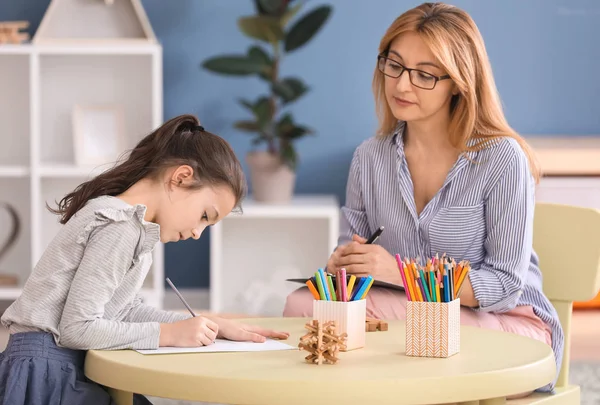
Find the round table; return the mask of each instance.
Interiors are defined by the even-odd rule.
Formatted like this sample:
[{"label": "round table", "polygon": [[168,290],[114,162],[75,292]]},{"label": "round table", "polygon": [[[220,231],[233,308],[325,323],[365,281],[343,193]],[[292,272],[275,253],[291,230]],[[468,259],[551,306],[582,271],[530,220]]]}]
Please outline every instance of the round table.
[{"label": "round table", "polygon": [[[305,361],[306,352],[297,350],[260,352],[172,354],[164,355],[143,355],[133,351],[88,351],[84,371],[88,378],[111,389],[111,393],[119,405],[132,403],[132,392],[156,397],[227,404],[262,405],[277,404],[295,405],[366,404],[432,404],[456,402],[468,404],[502,404],[506,396],[534,390],[552,381],[555,375],[555,364],[552,349],[544,343],[518,335],[466,326],[461,326],[461,352],[449,358],[418,358],[405,355],[405,321],[389,321],[389,331],[367,332],[366,346],[362,349],[340,353],[338,364],[310,364]],[[297,347],[300,337],[307,332],[304,325],[311,320],[304,318],[266,318],[242,320],[271,328],[291,332],[287,344]]]}]

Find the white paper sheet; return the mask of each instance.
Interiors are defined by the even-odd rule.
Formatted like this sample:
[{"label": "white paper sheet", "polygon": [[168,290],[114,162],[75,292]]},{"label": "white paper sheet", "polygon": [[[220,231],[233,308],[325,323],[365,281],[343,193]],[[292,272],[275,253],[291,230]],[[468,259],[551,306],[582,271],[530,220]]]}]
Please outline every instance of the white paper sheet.
[{"label": "white paper sheet", "polygon": [[192,348],[168,347],[163,347],[153,350],[135,350],[144,355],[167,354],[192,353],[236,352],[249,352],[270,351],[293,350],[297,350],[299,349],[277,340],[267,339],[265,343],[243,342],[239,342],[220,339],[216,339],[212,345]]}]

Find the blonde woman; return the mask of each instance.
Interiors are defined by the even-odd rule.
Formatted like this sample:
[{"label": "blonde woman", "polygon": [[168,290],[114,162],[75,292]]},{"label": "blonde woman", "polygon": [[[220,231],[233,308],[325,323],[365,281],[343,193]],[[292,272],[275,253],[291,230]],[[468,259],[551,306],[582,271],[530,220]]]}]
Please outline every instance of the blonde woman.
[{"label": "blonde woman", "polygon": [[[437,3],[426,3],[406,12],[394,21],[381,40],[373,84],[380,126],[377,136],[362,143],[355,151],[349,173],[346,202],[342,212],[339,246],[329,259],[327,269],[332,273],[343,267],[348,273],[362,276],[369,274],[380,280],[402,284],[394,256],[424,258],[445,253],[457,260],[469,260],[472,266],[461,293],[461,321],[466,324],[512,332],[547,342],[553,348],[559,371],[563,352],[563,333],[556,312],[542,291],[542,278],[532,243],[535,185],[540,175],[539,167],[526,143],[509,125],[504,116],[483,40],[476,25],[468,14],[453,6]],[[405,318],[406,297],[403,293],[387,289],[372,289],[368,296],[368,316],[389,319]],[[311,316],[313,296],[305,287],[288,296],[284,316]],[[382,225],[385,230],[376,244],[365,244],[365,238]],[[539,390],[553,391],[554,382]]]}]

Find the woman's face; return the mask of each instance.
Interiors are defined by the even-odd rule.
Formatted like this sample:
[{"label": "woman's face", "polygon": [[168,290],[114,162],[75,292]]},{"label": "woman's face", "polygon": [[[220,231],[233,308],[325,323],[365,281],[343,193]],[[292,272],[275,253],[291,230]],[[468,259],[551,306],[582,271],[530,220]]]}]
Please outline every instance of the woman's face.
[{"label": "woman's face", "polygon": [[[447,74],[436,59],[431,51],[417,33],[407,32],[397,37],[390,45],[387,60],[381,60],[380,63],[385,63],[385,93],[388,104],[394,116],[399,120],[408,122],[415,121],[425,121],[442,114],[449,114],[449,108],[452,95],[457,92],[452,80],[436,80],[435,77],[440,77]],[[418,69],[418,71],[412,71],[410,75],[404,68]],[[402,74],[397,78],[390,77],[386,74],[398,75],[402,70]],[[421,87],[432,88],[426,89]]]}]

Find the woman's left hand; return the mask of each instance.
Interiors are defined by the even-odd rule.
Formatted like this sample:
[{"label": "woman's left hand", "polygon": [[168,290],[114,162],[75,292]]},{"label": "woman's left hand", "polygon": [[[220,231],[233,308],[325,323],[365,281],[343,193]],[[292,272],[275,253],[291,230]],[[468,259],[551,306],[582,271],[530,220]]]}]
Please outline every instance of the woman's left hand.
[{"label": "woman's left hand", "polygon": [[398,265],[395,259],[386,249],[379,245],[373,244],[366,244],[366,239],[354,234],[353,242],[343,247],[335,263],[335,268],[346,268],[347,274],[353,274],[358,277],[365,277],[370,275],[375,279],[399,285],[402,285],[402,279],[399,272]]},{"label": "woman's left hand", "polygon": [[289,332],[280,332],[264,328],[254,325],[249,325],[223,318],[208,316],[208,318],[218,325],[218,333],[217,338],[220,338],[235,341],[247,341],[259,343],[265,342],[267,338],[281,339],[286,340],[289,336]]}]

